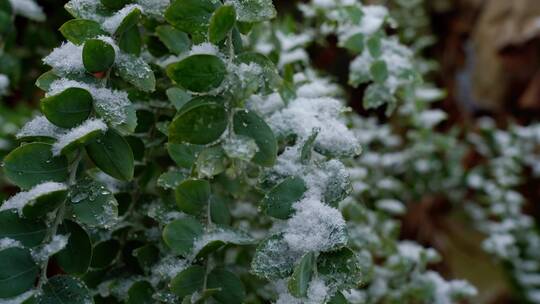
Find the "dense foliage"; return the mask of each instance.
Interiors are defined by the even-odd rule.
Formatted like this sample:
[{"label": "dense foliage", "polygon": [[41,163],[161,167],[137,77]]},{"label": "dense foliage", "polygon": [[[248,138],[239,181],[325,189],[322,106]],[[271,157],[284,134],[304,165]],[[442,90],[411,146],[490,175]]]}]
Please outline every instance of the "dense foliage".
[{"label": "dense foliage", "polygon": [[[523,196],[516,191],[526,167],[538,168],[537,144],[540,138],[537,126],[497,129],[490,120],[482,120],[478,128],[463,141],[462,130],[440,133],[434,128],[446,119],[445,112],[430,107],[445,94],[427,81],[434,65],[420,54],[432,42],[420,1],[391,1],[389,7],[362,4],[354,0],[314,0],[298,5],[302,22],[278,15],[271,0],[70,0],[64,7],[73,17],[58,29],[66,41],[42,59],[49,68],[35,83],[45,94],[39,105],[41,111],[16,132],[16,144],[3,160],[3,175],[21,190],[0,205],[0,303],[348,303],[453,303],[476,296],[476,289],[464,280],[447,280],[429,267],[442,259],[434,249],[399,238],[400,218],[413,203],[436,195],[466,209],[480,230],[488,235],[482,247],[507,264],[524,300],[540,304],[538,248],[540,239],[533,220],[522,212]],[[337,37],[337,45],[350,53],[349,86],[364,87],[364,109],[385,108],[386,120],[359,116],[348,108],[345,89],[311,64],[307,48],[326,44],[328,36]],[[46,17],[32,0],[0,1],[0,31],[7,42],[14,37],[13,18],[15,13],[40,21]],[[13,69],[0,65],[0,94],[8,94]],[[487,160],[472,168],[463,167],[462,158],[473,150]],[[15,58],[6,42],[0,58]],[[17,128],[13,127],[2,135],[8,138]]]}]

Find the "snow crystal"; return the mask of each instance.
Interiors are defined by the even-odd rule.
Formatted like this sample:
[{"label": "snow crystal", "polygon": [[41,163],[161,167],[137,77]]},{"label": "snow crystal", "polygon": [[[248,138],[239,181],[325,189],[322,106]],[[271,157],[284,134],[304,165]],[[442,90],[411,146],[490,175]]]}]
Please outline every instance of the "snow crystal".
[{"label": "snow crystal", "polygon": [[6,249],[14,247],[25,247],[18,241],[10,238],[4,237],[5,238],[0,239],[0,251]]},{"label": "snow crystal", "polygon": [[509,259],[517,255],[517,248],[515,247],[516,239],[510,234],[493,234],[487,239],[483,242],[482,246],[486,251],[494,254],[498,256],[505,259]]},{"label": "snow crystal", "polygon": [[20,15],[33,20],[38,21],[45,21],[46,17],[44,12],[42,8],[33,0],[10,0],[10,2],[15,14]]},{"label": "snow crystal", "polygon": [[215,45],[211,43],[205,42],[197,45],[193,45],[190,51],[190,56],[193,55],[201,54],[216,55],[220,52],[216,45]]},{"label": "snow crystal", "polygon": [[138,9],[143,12],[143,8],[139,5],[135,4],[130,4],[125,6],[125,7],[118,11],[112,16],[108,18],[102,23],[102,27],[103,29],[111,34],[114,34],[126,16],[133,12],[134,10]]},{"label": "snow crystal", "polygon": [[60,235],[58,234],[53,236],[52,240],[47,244],[43,246],[40,250],[32,252],[33,258],[37,261],[45,261],[51,256],[62,250],[68,244],[69,235]]},{"label": "snow crystal", "polygon": [[355,137],[354,133],[338,118],[345,109],[337,99],[322,97],[324,98],[298,98],[292,101],[288,107],[276,113],[270,117],[269,122],[272,129],[278,134],[285,136],[293,134],[297,135],[301,141],[305,140],[311,136],[314,129],[319,129],[320,131],[315,141],[317,147],[325,151],[331,151],[340,154],[356,154],[360,148],[358,141]]},{"label": "snow crystal", "polygon": [[49,122],[49,120],[44,116],[40,115],[27,122],[16,135],[17,139],[28,137],[46,137],[55,138],[60,135],[65,131],[60,128]]},{"label": "snow crystal", "polygon": [[62,75],[73,74],[82,74],[85,70],[82,58],[82,51],[83,47],[74,44],[70,42],[64,42],[61,46],[54,49],[48,56],[43,59],[43,62],[52,67],[54,71],[58,74]]},{"label": "snow crystal", "polygon": [[103,131],[103,132],[107,130],[107,126],[102,120],[98,119],[89,119],[78,126],[70,130],[65,134],[59,137],[57,141],[52,148],[53,155],[59,155],[66,146],[79,139],[86,135],[99,130]]},{"label": "snow crystal", "polygon": [[19,214],[22,214],[22,210],[25,205],[33,201],[41,196],[54,192],[58,191],[67,190],[67,186],[65,184],[53,182],[44,182],[44,183],[37,185],[28,191],[24,192],[20,192],[7,200],[0,207],[0,211],[10,209],[14,209],[18,210]]},{"label": "snow crystal", "polygon": [[248,161],[253,158],[253,156],[257,153],[259,149],[257,144],[252,138],[239,136],[235,136],[231,137],[227,137],[223,143],[222,146],[225,152],[229,157],[234,158],[240,159]]},{"label": "snow crystal", "polygon": [[10,82],[9,78],[5,75],[4,74],[0,74],[0,96],[6,94],[9,88]]},{"label": "snow crystal", "polygon": [[318,251],[327,251],[345,244],[347,240],[345,229],[346,224],[340,212],[336,209],[324,204],[320,200],[310,197],[308,197],[293,205],[296,210],[295,216],[288,220],[286,229],[284,233],[284,239],[292,250],[301,252]]}]

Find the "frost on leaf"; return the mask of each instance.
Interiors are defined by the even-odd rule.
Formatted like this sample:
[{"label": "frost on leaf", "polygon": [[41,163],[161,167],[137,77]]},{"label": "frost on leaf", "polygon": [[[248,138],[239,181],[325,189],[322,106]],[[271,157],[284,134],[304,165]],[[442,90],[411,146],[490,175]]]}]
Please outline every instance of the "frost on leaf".
[{"label": "frost on leaf", "polygon": [[90,135],[99,131],[103,132],[107,130],[107,126],[102,120],[98,119],[89,119],[83,123],[79,126],[74,128],[59,136],[57,142],[55,142],[52,148],[53,155],[59,155],[66,147],[79,141],[86,136]]},{"label": "frost on leaf", "polygon": [[67,186],[63,183],[49,182],[44,182],[44,183],[37,185],[28,191],[20,192],[4,202],[0,207],[0,211],[10,209],[14,209],[18,211],[22,216],[22,211],[24,207],[28,204],[32,204],[38,198],[55,192],[67,190]]},{"label": "frost on leaf", "polygon": [[39,115],[34,118],[25,124],[19,131],[15,136],[19,139],[31,137],[43,137],[56,138],[64,133],[65,131],[51,123],[49,121],[45,116]]}]

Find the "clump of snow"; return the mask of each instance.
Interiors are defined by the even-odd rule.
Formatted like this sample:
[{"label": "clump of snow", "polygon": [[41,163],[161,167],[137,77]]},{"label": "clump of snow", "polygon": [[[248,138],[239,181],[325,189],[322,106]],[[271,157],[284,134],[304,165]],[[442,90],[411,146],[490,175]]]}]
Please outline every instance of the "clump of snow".
[{"label": "clump of snow", "polygon": [[329,97],[337,95],[339,89],[337,85],[330,82],[324,79],[320,80],[314,81],[299,86],[296,92],[298,97],[310,98],[325,97]]},{"label": "clump of snow", "polygon": [[347,240],[346,228],[346,224],[340,212],[336,209],[324,204],[319,200],[308,197],[295,204],[296,213],[292,218],[288,220],[286,229],[284,233],[284,238],[287,242],[290,248],[296,251],[303,252],[315,251],[316,252],[330,250],[346,244]]},{"label": "clump of snow", "polygon": [[64,133],[65,131],[51,123],[49,121],[45,116],[39,115],[34,118],[25,124],[16,135],[17,139],[28,137],[45,137],[56,138]]},{"label": "clump of snow", "polygon": [[83,47],[74,44],[70,42],[64,42],[61,46],[56,48],[47,56],[43,60],[44,63],[52,67],[55,72],[56,73],[63,76],[70,74],[82,74],[85,70],[82,58],[82,53]]},{"label": "clump of snow", "polygon": [[172,256],[167,256],[161,259],[158,264],[153,266],[151,270],[152,273],[150,278],[150,282],[153,286],[157,286],[160,282],[164,281],[168,282],[179,273],[188,267],[189,265],[188,261],[171,255]]},{"label": "clump of snow", "polygon": [[329,151],[339,154],[357,154],[360,148],[359,143],[352,131],[348,129],[344,122],[340,119],[340,115],[345,109],[341,103],[336,99],[325,97],[319,98],[298,98],[294,100],[285,108],[270,117],[269,123],[274,132],[285,137],[289,135],[295,135],[299,137],[300,141],[305,141],[311,136],[314,129],[320,130],[315,141],[317,147],[325,151]]},{"label": "clump of snow", "polygon": [[25,247],[18,241],[10,238],[4,237],[5,238],[0,239],[0,251],[6,249],[14,247]]},{"label": "clump of snow", "polygon": [[434,304],[451,304],[463,298],[476,296],[477,290],[471,285],[465,281],[460,280],[446,281],[437,273],[433,271],[429,271],[424,275],[424,279],[431,283],[434,289],[434,299],[432,299]]},{"label": "clump of snow", "polygon": [[395,215],[400,215],[404,214],[406,210],[405,207],[402,202],[399,201],[394,199],[381,199],[376,202],[376,207],[380,210],[387,212],[388,214]]},{"label": "clump of snow", "polygon": [[10,0],[10,2],[15,14],[20,15],[33,20],[38,21],[45,21],[46,17],[44,12],[42,8],[33,0]]},{"label": "clump of snow", "polygon": [[139,9],[142,13],[143,9],[140,5],[134,4],[129,4],[120,10],[116,12],[113,16],[109,17],[102,23],[102,27],[103,29],[111,34],[114,34],[126,16],[133,12],[134,10]]},{"label": "clump of snow", "polygon": [[107,130],[107,125],[100,119],[89,119],[78,126],[70,130],[65,134],[59,137],[57,141],[53,145],[52,149],[53,155],[60,155],[63,149],[70,144],[79,139],[89,134],[97,131],[101,131],[103,132]]},{"label": "clump of snow", "polygon": [[0,74],[0,96],[6,94],[9,88],[10,82],[9,78],[5,75],[4,74]]},{"label": "clump of snow", "polygon": [[170,0],[136,0],[136,3],[140,6],[141,6],[144,13],[151,16],[159,19],[159,20],[163,19],[164,14],[166,10],[170,4]]},{"label": "clump of snow", "polygon": [[59,191],[67,190],[67,186],[63,183],[51,182],[44,182],[44,183],[37,185],[28,191],[18,193],[7,200],[0,206],[0,211],[11,209],[16,209],[22,216],[22,210],[25,205],[32,202],[41,196],[51,193]]},{"label": "clump of snow", "polygon": [[266,96],[256,95],[252,95],[248,101],[246,106],[249,109],[257,112],[264,116],[272,114],[280,109],[285,106],[285,104],[280,94],[278,93],[273,93]]},{"label": "clump of snow", "polygon": [[362,33],[367,35],[371,35],[378,31],[383,25],[385,20],[388,15],[388,10],[386,7],[378,5],[372,5],[368,6],[363,6],[362,10],[364,14],[362,17],[360,26]]},{"label": "clump of snow", "polygon": [[57,253],[63,249],[67,244],[69,239],[69,235],[62,235],[58,234],[53,236],[52,240],[38,250],[32,252],[32,257],[33,255],[34,260],[41,262],[48,260],[51,256]]},{"label": "clump of snow", "polygon": [[447,114],[444,111],[437,109],[433,110],[431,110],[423,111],[419,116],[419,121],[421,125],[427,128],[432,128],[447,118]]},{"label": "clump of snow", "polygon": [[190,57],[192,55],[204,54],[211,55],[216,55],[220,52],[216,45],[213,44],[208,42],[207,42],[202,43],[197,45],[193,45],[189,53]]}]

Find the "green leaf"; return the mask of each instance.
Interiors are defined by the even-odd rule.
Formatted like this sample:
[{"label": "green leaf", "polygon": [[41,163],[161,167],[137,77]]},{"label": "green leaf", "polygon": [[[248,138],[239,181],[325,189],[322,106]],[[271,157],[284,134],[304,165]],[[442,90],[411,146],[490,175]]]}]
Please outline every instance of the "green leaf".
[{"label": "green leaf", "polygon": [[257,144],[259,150],[255,155],[252,161],[257,164],[267,167],[273,166],[277,157],[277,141],[271,129],[262,118],[253,112],[245,110],[234,113],[234,131],[236,134],[246,136],[252,138]]},{"label": "green leaf", "polygon": [[378,83],[383,83],[388,77],[388,70],[386,62],[382,60],[377,60],[372,64],[370,68],[370,72],[374,81]]},{"label": "green leaf", "polygon": [[169,155],[175,162],[179,166],[183,168],[190,169],[196,161],[198,155],[203,148],[203,147],[195,145],[183,144],[171,143],[167,143],[167,150]]},{"label": "green leaf", "polygon": [[306,297],[307,295],[308,288],[312,278],[315,259],[315,255],[312,251],[303,256],[298,265],[297,264],[292,275],[288,282],[288,289],[291,294],[297,298]]},{"label": "green leaf", "polygon": [[186,213],[196,215],[203,211],[205,207],[207,207],[209,202],[211,191],[209,182],[205,180],[197,180],[191,179],[182,182],[175,190],[175,195],[177,204],[180,210]]},{"label": "green leaf", "polygon": [[142,38],[138,27],[132,27],[132,28],[124,32],[119,39],[118,44],[120,50],[124,52],[138,57],[140,55],[142,47]]},{"label": "green leaf", "polygon": [[268,192],[261,202],[261,206],[264,212],[273,217],[281,219],[288,219],[294,211],[292,207],[294,203],[300,200],[307,189],[304,180],[298,177],[288,177],[283,181]]},{"label": "green leaf", "polygon": [[210,200],[210,215],[212,222],[217,224],[224,225],[229,225],[231,220],[231,215],[229,210],[224,200],[224,199],[214,196],[212,196]]},{"label": "green leaf", "polygon": [[82,19],[75,19],[67,22],[62,25],[59,30],[66,39],[71,42],[75,44],[79,45],[83,44],[86,40],[102,35],[107,35],[107,33],[101,29],[101,25],[95,21]]},{"label": "green leaf", "polygon": [[118,204],[112,193],[107,189],[105,185],[88,177],[84,177],[71,187],[70,194],[70,203],[68,206],[69,210],[78,221],[89,226],[94,226],[107,228],[108,227],[116,222],[118,218]]},{"label": "green leaf", "polygon": [[192,99],[192,96],[184,90],[180,88],[176,87],[172,87],[172,88],[167,89],[166,94],[170,102],[172,103],[176,110],[177,110],[181,109],[184,105]]},{"label": "green leaf", "polygon": [[54,210],[64,202],[66,198],[67,194],[67,189],[56,189],[49,192],[43,194],[33,200],[29,202],[24,206],[22,210],[25,217],[31,218],[35,218],[39,217],[44,216],[48,213]]},{"label": "green leaf", "polygon": [[312,133],[304,143],[302,147],[300,160],[301,159],[302,164],[308,164],[310,161],[312,156],[312,152],[315,145],[315,141],[320,131],[319,129],[314,129],[313,128]]},{"label": "green leaf", "polygon": [[365,44],[364,40],[364,35],[361,33],[357,33],[348,38],[345,42],[344,45],[345,48],[355,54],[360,54],[363,52]]},{"label": "green leaf", "polygon": [[167,75],[176,82],[186,89],[191,91],[200,93],[207,92],[220,86],[224,79],[227,72],[226,67],[222,60],[216,56],[205,54],[196,54],[188,57],[179,62],[171,64],[167,68]]},{"label": "green leaf", "polygon": [[381,57],[382,53],[382,43],[381,39],[380,34],[375,34],[368,39],[366,43],[368,50],[370,54],[373,58],[377,58]]},{"label": "green leaf", "polygon": [[251,270],[257,276],[271,280],[283,279],[289,276],[292,272],[295,263],[300,256],[295,252],[290,249],[282,234],[276,234],[262,241],[258,246],[252,259]]},{"label": "green leaf", "polygon": [[232,0],[233,4],[236,8],[238,20],[242,22],[259,22],[269,20],[276,16],[276,11],[272,2],[272,0]]},{"label": "green leaf", "polygon": [[68,166],[67,159],[63,156],[53,157],[51,150],[52,146],[44,143],[30,143],[22,146],[14,150],[5,157],[4,162],[4,172],[7,178],[12,182],[23,189],[27,189],[47,181],[60,182],[64,182],[68,176]]},{"label": "green leaf", "polygon": [[114,130],[109,129],[105,134],[92,141],[86,146],[86,150],[89,156],[97,167],[107,174],[118,179],[128,181],[132,179],[134,174],[134,157],[131,148],[125,139]]},{"label": "green leaf", "polygon": [[224,106],[222,105],[210,102],[203,102],[191,107],[185,111],[181,111],[173,120],[169,127],[169,141],[173,142],[182,143],[180,142],[202,145],[208,144],[219,139],[227,127],[227,114]]},{"label": "green leaf", "polygon": [[132,284],[128,291],[128,298],[125,304],[152,304],[156,302],[152,297],[154,293],[154,289],[150,283],[146,281],[139,281]]},{"label": "green leaf", "polygon": [[36,86],[44,91],[49,91],[50,85],[55,81],[61,78],[55,74],[52,70],[51,70],[42,74],[36,81]]},{"label": "green leaf", "polygon": [[197,239],[194,245],[191,255],[196,257],[196,260],[204,259],[211,253],[223,247],[223,246],[231,244],[236,245],[249,245],[253,244],[253,238],[245,232],[238,230],[233,229],[226,227],[219,227],[219,226],[206,232],[205,235]]},{"label": "green leaf", "polygon": [[341,292],[339,292],[334,295],[334,297],[327,303],[330,304],[349,304],[349,303],[346,298],[345,298]]},{"label": "green leaf", "polygon": [[91,94],[87,91],[81,88],[69,88],[58,94],[42,99],[40,104],[42,112],[51,123],[63,128],[72,128],[84,122],[89,116],[92,111],[93,99]]},{"label": "green leaf", "polygon": [[345,167],[340,163],[337,167],[334,162],[327,162],[322,165],[321,169],[329,175],[328,182],[324,190],[324,202],[334,207],[337,207],[339,203],[347,197],[351,193],[352,189],[352,185],[350,179],[348,175],[343,174]]},{"label": "green leaf", "polygon": [[116,70],[119,76],[126,81],[130,83],[140,90],[146,92],[151,92],[155,90],[156,82],[154,73],[150,66],[141,58],[130,54],[123,54],[117,61],[116,66]]},{"label": "green leaf", "polygon": [[200,152],[196,161],[196,169],[200,178],[211,178],[225,171],[226,167],[225,160],[226,162],[226,156],[224,151],[221,146],[215,146],[204,149]]},{"label": "green leaf", "polygon": [[163,238],[166,244],[177,254],[181,255],[186,256],[190,254],[193,248],[194,241],[204,233],[204,229],[202,225],[196,220],[190,217],[180,219],[176,220],[170,223],[164,228],[163,233]]},{"label": "green leaf", "polygon": [[267,57],[259,53],[253,52],[245,52],[238,55],[236,59],[239,62],[247,64],[253,63],[257,65],[262,68],[263,74],[262,80],[264,85],[263,84],[262,88],[264,92],[271,93],[283,82],[276,67],[274,63]]},{"label": "green leaf", "polygon": [[21,217],[15,210],[5,210],[0,212],[0,239],[4,238],[8,238],[16,240],[26,247],[35,247],[41,244],[46,235],[47,229],[44,222],[36,220]]},{"label": "green leaf", "polygon": [[174,189],[178,187],[188,176],[186,172],[179,170],[172,169],[160,175],[157,181],[157,185],[165,189]]},{"label": "green leaf", "polygon": [[64,249],[55,254],[55,259],[59,267],[65,272],[69,274],[82,274],[86,273],[90,265],[92,253],[92,245],[89,236],[85,230],[75,222],[69,220],[65,220],[58,229],[58,233],[64,235],[69,235],[68,243]]},{"label": "green leaf", "polygon": [[375,83],[368,86],[364,94],[363,103],[363,107],[366,109],[372,109],[377,108],[385,104],[388,104],[389,108],[392,108],[395,103],[397,102],[396,98],[392,95],[388,89],[380,84]]},{"label": "green leaf", "polygon": [[0,251],[0,272],[0,298],[9,298],[14,297],[25,292],[33,287],[39,271],[38,267],[32,258],[29,250],[16,247],[12,247]]},{"label": "green leaf", "polygon": [[328,286],[335,286],[337,289],[352,288],[361,282],[362,278],[362,274],[360,270],[360,265],[357,256],[351,249],[345,247],[340,250],[322,253],[319,256],[317,260],[317,269],[319,276],[321,276]]},{"label": "green leaf", "polygon": [[180,272],[177,276],[173,278],[170,284],[171,291],[179,297],[182,298],[202,289],[203,287],[206,272],[204,267],[196,265],[194,265]]},{"label": "green leaf", "polygon": [[139,21],[141,17],[142,13],[140,9],[136,8],[129,13],[129,14],[124,17],[120,24],[117,28],[114,34],[117,36],[121,36],[124,33],[129,30],[136,25]]},{"label": "green leaf", "polygon": [[78,279],[67,275],[58,275],[49,279],[46,284],[44,284],[42,288],[43,294],[39,296],[38,301],[39,304],[48,304],[71,303],[93,303],[92,297],[88,289],[84,283]]},{"label": "green leaf", "polygon": [[158,261],[160,257],[160,253],[159,249],[155,246],[151,244],[147,244],[134,250],[132,255],[136,258],[141,268],[147,272],[150,272],[152,266]]},{"label": "green leaf", "polygon": [[82,54],[83,63],[86,70],[91,73],[103,72],[109,69],[115,62],[116,55],[113,47],[109,44],[99,39],[90,39],[85,42]]},{"label": "green leaf", "polygon": [[210,20],[209,29],[209,34],[208,34],[210,42],[217,44],[225,39],[234,26],[236,21],[236,12],[233,6],[229,5],[223,5],[216,10],[212,16]]},{"label": "green leaf", "polygon": [[213,294],[212,297],[221,303],[228,304],[239,304],[244,303],[246,295],[245,289],[242,283],[238,277],[233,273],[229,271],[222,267],[216,267],[208,274],[207,283],[208,288],[213,289],[219,289],[219,291]]},{"label": "green leaf", "polygon": [[100,242],[94,245],[92,255],[91,264],[90,264],[92,268],[104,268],[110,266],[116,260],[119,255],[120,251],[120,244],[117,240],[112,239]]},{"label": "green leaf", "polygon": [[172,52],[178,55],[188,50],[191,46],[191,42],[188,35],[184,32],[180,31],[176,29],[171,26],[165,25],[160,26],[156,27],[156,33],[163,44]]},{"label": "green leaf", "polygon": [[215,9],[219,6],[220,2],[213,0],[174,0],[165,13],[165,19],[176,28],[182,31],[193,35],[197,40],[201,40],[207,33],[211,16]]}]

